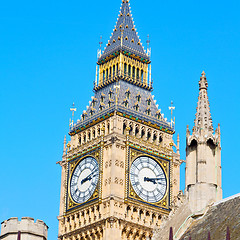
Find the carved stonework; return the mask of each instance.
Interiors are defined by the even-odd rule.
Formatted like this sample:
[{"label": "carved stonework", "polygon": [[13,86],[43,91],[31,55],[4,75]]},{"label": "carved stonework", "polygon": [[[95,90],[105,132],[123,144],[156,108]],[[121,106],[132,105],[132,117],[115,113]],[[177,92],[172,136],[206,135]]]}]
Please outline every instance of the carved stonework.
[{"label": "carved stonework", "polygon": [[[94,94],[87,109],[76,123],[71,123],[69,134],[71,138],[68,145],[64,139],[64,155],[61,163],[62,169],[61,196],[59,223],[59,240],[81,240],[85,239],[104,240],[136,240],[151,240],[154,228],[160,226],[163,216],[168,215],[170,211],[170,204],[179,191],[179,167],[181,163],[179,153],[179,140],[176,146],[171,138],[175,131],[170,124],[164,117],[157,105],[151,92],[152,88],[152,83],[150,75],[150,57],[144,50],[141,44],[133,22],[128,1],[122,1],[121,14],[111,40],[108,44],[106,50],[99,56],[97,64],[96,80],[94,84]],[[151,202],[149,197],[145,198],[131,185],[129,171],[135,160],[143,155],[149,158],[152,164],[152,170],[147,164],[142,175],[142,181],[157,191],[153,196],[157,199]],[[99,167],[96,174],[95,168],[89,167],[95,163]],[[120,28],[125,31],[121,40]],[[92,158],[90,162],[84,162],[87,157]],[[163,181],[161,193],[159,180]],[[95,185],[93,192],[89,189]],[[124,19],[128,19],[126,27]],[[154,173],[155,178],[149,173]],[[114,44],[119,45],[115,49]],[[148,190],[150,196],[152,190]],[[172,151],[175,147],[177,152]],[[156,167],[157,173],[153,172]],[[87,197],[82,197],[86,193]]]}]

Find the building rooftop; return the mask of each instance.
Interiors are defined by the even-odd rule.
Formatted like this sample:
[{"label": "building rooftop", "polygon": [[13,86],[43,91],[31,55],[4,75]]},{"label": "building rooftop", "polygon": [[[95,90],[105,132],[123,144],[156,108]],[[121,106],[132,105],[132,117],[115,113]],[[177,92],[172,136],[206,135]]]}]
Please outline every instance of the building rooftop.
[{"label": "building rooftop", "polygon": [[115,111],[131,116],[132,120],[141,120],[145,121],[150,122],[159,128],[167,132],[172,133],[174,132],[174,128],[171,125],[164,117],[154,99],[154,97],[149,90],[139,87],[127,82],[121,80],[117,83],[113,83],[108,85],[103,88],[96,91],[86,111],[83,112],[81,120],[80,120],[70,128],[70,135],[82,130],[85,126],[94,121],[102,117]]},{"label": "building rooftop", "polygon": [[189,237],[194,240],[205,240],[208,236],[208,232],[210,232],[211,240],[222,240],[226,239],[226,235],[227,227],[229,227],[231,239],[236,239],[234,240],[240,239],[239,235],[240,231],[240,193],[229,198],[220,201],[211,206],[207,212],[201,217],[192,222],[190,226],[186,231],[181,238],[181,240],[189,240]]}]

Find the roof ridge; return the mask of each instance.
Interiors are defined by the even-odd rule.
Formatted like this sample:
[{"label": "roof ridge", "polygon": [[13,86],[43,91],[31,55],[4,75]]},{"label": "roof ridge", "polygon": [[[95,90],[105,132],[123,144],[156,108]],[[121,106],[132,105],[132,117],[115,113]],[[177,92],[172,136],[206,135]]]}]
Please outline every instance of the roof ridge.
[{"label": "roof ridge", "polygon": [[219,201],[214,203],[213,206],[216,206],[220,204],[228,201],[234,199],[238,197],[240,197],[240,193],[233,195],[223,199]]}]

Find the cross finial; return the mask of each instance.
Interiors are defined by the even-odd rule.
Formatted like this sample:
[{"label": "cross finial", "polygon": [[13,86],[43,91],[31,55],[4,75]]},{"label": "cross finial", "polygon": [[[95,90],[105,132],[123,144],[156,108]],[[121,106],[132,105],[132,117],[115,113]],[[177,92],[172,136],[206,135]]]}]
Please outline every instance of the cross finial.
[{"label": "cross finial", "polygon": [[71,106],[70,110],[72,113],[72,121],[70,118],[70,126],[73,126],[74,117],[74,113],[76,110],[74,102],[73,101],[72,108]]},{"label": "cross finial", "polygon": [[146,42],[149,49],[150,40],[149,37],[149,33],[147,36],[147,41]]},{"label": "cross finial", "polygon": [[147,42],[146,40],[147,46],[147,54],[150,58],[151,53],[150,42],[149,33],[147,36]]},{"label": "cross finial", "polygon": [[100,48],[100,52],[101,50],[102,44],[103,44],[102,40],[102,36],[100,36],[100,43],[99,41]]},{"label": "cross finial", "polygon": [[175,110],[175,107],[173,105],[173,101],[171,101],[171,107],[170,105],[169,110],[171,110],[171,128],[174,124],[175,126],[175,116],[173,120],[173,110]]},{"label": "cross finial", "polygon": [[102,36],[100,36],[100,39],[99,44],[100,48],[97,53],[99,59],[101,56],[102,52],[101,48],[102,48],[103,41],[102,43]]},{"label": "cross finial", "polygon": [[72,119],[74,117],[74,113],[76,110],[74,102],[73,101],[72,108],[71,106],[70,111],[72,111]]}]

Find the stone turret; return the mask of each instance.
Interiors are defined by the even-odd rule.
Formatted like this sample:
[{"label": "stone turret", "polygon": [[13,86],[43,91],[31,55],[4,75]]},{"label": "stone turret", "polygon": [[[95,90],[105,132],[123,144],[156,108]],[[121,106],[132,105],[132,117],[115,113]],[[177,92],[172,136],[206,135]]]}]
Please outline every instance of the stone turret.
[{"label": "stone turret", "polygon": [[204,70],[199,82],[199,93],[196,116],[192,133],[192,136],[187,125],[186,142],[186,181],[185,190],[192,212],[198,212],[206,208],[206,206],[212,202],[215,202],[222,199],[221,174],[221,153],[220,124],[214,134],[210,109],[207,92],[208,84]]},{"label": "stone turret", "polygon": [[28,239],[35,240],[47,240],[48,226],[41,220],[37,220],[34,223],[34,219],[29,217],[23,217],[20,222],[17,217],[14,217],[7,220],[6,220],[1,223],[1,232],[0,239],[5,240],[10,240],[17,239],[20,234],[20,240],[30,240]]}]

